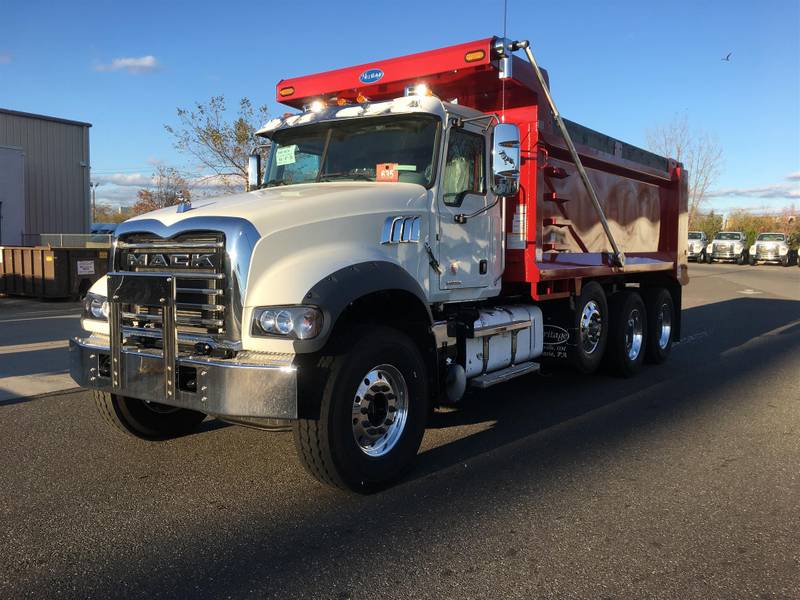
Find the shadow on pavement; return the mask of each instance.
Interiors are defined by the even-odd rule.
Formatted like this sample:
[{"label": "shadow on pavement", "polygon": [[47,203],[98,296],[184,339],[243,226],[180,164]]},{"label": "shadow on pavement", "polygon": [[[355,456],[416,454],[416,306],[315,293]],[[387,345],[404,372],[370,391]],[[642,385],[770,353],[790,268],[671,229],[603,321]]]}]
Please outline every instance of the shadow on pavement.
[{"label": "shadow on pavement", "polygon": [[[593,456],[641,428],[691,419],[695,413],[724,400],[719,387],[757,378],[769,362],[800,351],[798,325],[800,302],[744,298],[684,310],[684,338],[706,331],[698,341],[677,345],[666,365],[648,368],[631,380],[560,373],[547,377],[528,376],[469,399],[460,410],[435,414],[433,429],[468,424],[490,424],[489,428],[423,452],[408,479],[393,488],[371,497],[352,496],[312,487],[312,495],[286,499],[293,505],[293,518],[276,519],[270,507],[253,498],[230,498],[237,510],[201,524],[179,524],[133,557],[123,539],[103,559],[103,576],[140,595],[207,596],[243,596],[260,587],[274,594],[307,595],[334,597],[334,591],[323,582],[336,580],[336,571],[363,568],[401,558],[404,552],[413,552],[417,538],[445,527],[467,531],[473,518],[489,518],[493,510],[503,510],[524,494],[526,501],[535,501],[536,489],[577,462],[593,461]],[[469,464],[442,483],[441,471]],[[386,577],[382,585],[392,586],[390,565],[377,573]],[[89,580],[77,588],[87,593],[97,592]],[[786,326],[768,339],[752,340]],[[322,582],[314,576],[331,569]],[[427,565],[441,571],[447,565]]]}]

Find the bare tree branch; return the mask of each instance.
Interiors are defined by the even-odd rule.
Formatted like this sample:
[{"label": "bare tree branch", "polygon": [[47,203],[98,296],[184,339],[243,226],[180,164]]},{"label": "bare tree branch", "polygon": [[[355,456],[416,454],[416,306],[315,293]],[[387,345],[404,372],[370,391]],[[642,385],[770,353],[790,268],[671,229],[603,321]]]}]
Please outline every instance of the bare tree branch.
[{"label": "bare tree branch", "polygon": [[689,222],[693,224],[706,198],[708,192],[719,176],[723,160],[723,152],[717,138],[703,131],[693,130],[690,126],[687,115],[677,115],[672,121],[658,126],[646,132],[647,146],[653,151],[683,163],[688,172],[689,182]]},{"label": "bare tree branch", "polygon": [[192,156],[206,173],[210,172],[213,177],[232,192],[238,189],[246,189],[249,154],[253,145],[255,132],[269,118],[266,105],[255,109],[248,98],[242,98],[239,103],[238,112],[231,120],[227,120],[227,111],[224,96],[214,96],[206,103],[197,102],[193,109],[177,108],[179,126],[165,125],[165,130],[172,136],[176,149]]}]

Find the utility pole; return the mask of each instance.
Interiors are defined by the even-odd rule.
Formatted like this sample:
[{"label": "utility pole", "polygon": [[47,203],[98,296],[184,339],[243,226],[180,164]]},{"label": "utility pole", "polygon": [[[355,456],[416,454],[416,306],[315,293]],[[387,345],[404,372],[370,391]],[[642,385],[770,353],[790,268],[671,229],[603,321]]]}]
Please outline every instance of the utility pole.
[{"label": "utility pole", "polygon": [[92,192],[92,207],[91,205],[92,225],[95,221],[96,207],[96,190],[101,184],[97,182],[90,182],[90,188]]}]

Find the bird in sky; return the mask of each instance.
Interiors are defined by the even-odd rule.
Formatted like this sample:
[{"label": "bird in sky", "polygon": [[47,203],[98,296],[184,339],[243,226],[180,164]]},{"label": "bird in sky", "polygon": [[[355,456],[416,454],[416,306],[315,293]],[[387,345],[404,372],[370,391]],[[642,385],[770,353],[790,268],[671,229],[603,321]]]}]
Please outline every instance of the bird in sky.
[{"label": "bird in sky", "polygon": [[721,60],[726,62],[730,62],[731,56],[732,56],[732,52],[730,52],[723,58],[721,58]]}]

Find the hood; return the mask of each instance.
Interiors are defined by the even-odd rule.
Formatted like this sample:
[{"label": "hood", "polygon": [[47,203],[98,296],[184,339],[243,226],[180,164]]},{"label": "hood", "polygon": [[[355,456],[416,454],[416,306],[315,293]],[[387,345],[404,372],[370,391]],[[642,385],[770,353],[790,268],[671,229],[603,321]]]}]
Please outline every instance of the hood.
[{"label": "hood", "polygon": [[354,216],[362,214],[424,209],[427,205],[428,191],[421,185],[408,183],[348,182],[329,182],[276,187],[233,195],[193,200],[189,210],[180,213],[174,206],[139,215],[126,222],[132,224],[140,220],[154,219],[169,227],[185,219],[199,217],[238,217],[250,221],[262,236],[267,232],[338,217]]}]

